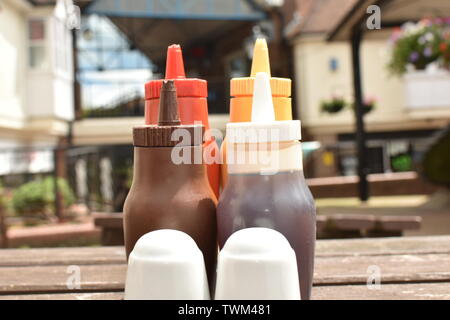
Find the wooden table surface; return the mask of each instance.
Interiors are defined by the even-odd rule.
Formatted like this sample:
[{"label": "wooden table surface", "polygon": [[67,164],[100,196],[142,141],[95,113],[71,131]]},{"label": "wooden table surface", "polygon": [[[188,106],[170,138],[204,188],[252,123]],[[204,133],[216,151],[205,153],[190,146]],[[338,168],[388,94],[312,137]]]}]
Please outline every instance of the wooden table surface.
[{"label": "wooden table surface", "polygon": [[[317,240],[313,299],[450,299],[450,236],[379,238],[343,240]],[[84,247],[80,248],[7,249],[0,250],[0,299],[122,299],[126,268],[123,247]],[[79,266],[81,280],[80,289],[68,289],[67,282],[73,271],[69,266]],[[368,288],[367,283],[370,271],[378,268],[381,273],[381,285],[378,289]]]}]

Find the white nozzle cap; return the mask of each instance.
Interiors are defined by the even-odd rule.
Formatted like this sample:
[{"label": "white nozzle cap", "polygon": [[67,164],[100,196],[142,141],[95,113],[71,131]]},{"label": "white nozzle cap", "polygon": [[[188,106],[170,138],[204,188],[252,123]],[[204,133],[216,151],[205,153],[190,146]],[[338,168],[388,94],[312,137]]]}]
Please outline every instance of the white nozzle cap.
[{"label": "white nozzle cap", "polygon": [[275,121],[275,115],[271,91],[269,75],[264,72],[260,72],[255,75],[251,122],[240,122],[228,123],[226,126],[226,133],[228,142],[233,143],[261,143],[287,141],[301,140],[300,120]]},{"label": "white nozzle cap", "polygon": [[270,122],[275,121],[275,116],[271,90],[270,83],[270,79],[268,74],[264,72],[258,72],[255,77],[253,98],[252,109],[251,122]]}]

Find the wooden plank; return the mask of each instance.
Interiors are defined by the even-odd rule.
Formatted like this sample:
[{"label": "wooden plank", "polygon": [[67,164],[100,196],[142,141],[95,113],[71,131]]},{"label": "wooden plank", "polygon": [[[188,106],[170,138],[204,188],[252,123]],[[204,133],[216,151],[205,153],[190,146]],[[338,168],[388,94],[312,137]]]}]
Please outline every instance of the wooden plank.
[{"label": "wooden plank", "polygon": [[335,228],[343,230],[354,230],[367,229],[371,229],[375,227],[375,220],[376,220],[375,216],[371,215],[344,214],[335,214],[337,215],[328,216],[327,221],[327,225],[331,228]]},{"label": "wooden plank", "polygon": [[106,213],[96,212],[92,214],[94,219],[94,225],[100,227],[105,228],[123,228],[123,215],[121,212],[111,213]]},{"label": "wooden plank", "polygon": [[312,291],[312,299],[315,300],[432,300],[439,299],[450,300],[450,282],[439,282],[437,283],[420,283],[398,284],[382,284],[379,289],[370,289],[365,285],[324,286],[314,287]]},{"label": "wooden plank", "polygon": [[95,227],[92,222],[87,222],[85,223],[65,223],[48,225],[44,225],[26,228],[10,228],[8,232],[9,244],[10,248],[20,248],[21,246],[28,245],[35,247],[50,247],[57,246],[61,244],[79,243],[79,246],[85,246],[99,243],[101,230]]},{"label": "wooden plank", "polygon": [[[427,237],[408,237],[394,238],[360,239],[320,240],[316,241],[316,257],[360,256],[377,255],[410,254],[450,253],[450,236],[429,236]],[[77,248],[47,248],[25,249],[12,249],[0,250],[0,267],[5,266],[31,266],[58,265],[73,265],[116,264],[125,263],[125,255],[123,247],[81,247]]]},{"label": "wooden plank", "polygon": [[416,230],[420,228],[422,222],[422,218],[418,216],[383,216],[377,218],[377,226],[379,229],[392,231],[401,230]]},{"label": "wooden plank", "polygon": [[[380,289],[369,289],[364,285],[321,286],[317,286],[313,288],[312,295],[312,300],[379,300],[377,299],[389,300],[393,299],[398,300],[408,299],[409,300],[428,300],[441,299],[450,300],[450,282],[438,282],[436,283],[423,283],[401,284],[382,284]],[[123,299],[123,292],[95,292],[91,293],[74,293],[52,294],[33,294],[11,295],[0,295],[0,300],[118,300]]]},{"label": "wooden plank", "polygon": [[56,265],[83,265],[116,264],[125,263],[125,252],[123,247],[80,247],[76,248],[47,248],[25,249],[12,249],[0,250],[0,267],[7,266],[33,266]]},{"label": "wooden plank", "polygon": [[[74,275],[73,271],[66,266],[40,266],[36,267],[4,267],[0,269],[0,294],[4,294],[9,292],[16,293],[39,293],[62,292],[72,292],[68,287],[67,282],[72,280]],[[75,291],[102,291],[123,290],[127,265],[123,264],[117,265],[88,265],[80,266],[80,288]]]},{"label": "wooden plank", "polygon": [[90,293],[75,293],[37,294],[31,294],[9,295],[0,295],[0,300],[119,300],[123,299],[123,292],[94,292]]},{"label": "wooden plank", "polygon": [[[379,255],[365,256],[319,257],[316,260],[314,283],[322,285],[351,284],[365,284],[370,274],[368,267],[377,266],[381,273],[381,282],[387,283],[429,282],[444,281],[450,281],[450,254],[424,254],[420,255],[391,255],[385,256]],[[71,274],[66,266],[32,266],[27,267],[0,267],[0,294],[27,292],[32,293],[69,292],[66,283]],[[80,265],[81,287],[79,291],[101,291],[120,290],[124,288],[126,264],[103,265]]]},{"label": "wooden plank", "polygon": [[[408,237],[396,238],[362,239],[318,240],[316,243],[316,256],[322,256],[370,255],[391,254],[405,254],[409,253],[413,254],[430,253],[450,253],[450,236],[434,236],[430,237]],[[0,250],[0,266],[44,265],[91,264],[115,264],[125,262],[125,256],[123,247],[80,247],[78,248],[49,248],[27,249],[14,249]]]},{"label": "wooden plank", "polygon": [[426,254],[416,255],[409,254],[405,255],[383,255],[361,256],[329,257],[319,257],[316,259],[314,281],[315,284],[362,284],[366,283],[368,278],[371,274],[369,268],[379,267],[381,275],[381,281],[390,283],[444,281],[450,281],[450,254]]},{"label": "wooden plank", "polygon": [[328,240],[318,240],[316,243],[316,257],[337,256],[357,256],[380,255],[405,254],[418,254],[441,253],[450,253],[450,236],[421,236],[417,237],[396,237],[388,238],[366,239],[350,239]]}]

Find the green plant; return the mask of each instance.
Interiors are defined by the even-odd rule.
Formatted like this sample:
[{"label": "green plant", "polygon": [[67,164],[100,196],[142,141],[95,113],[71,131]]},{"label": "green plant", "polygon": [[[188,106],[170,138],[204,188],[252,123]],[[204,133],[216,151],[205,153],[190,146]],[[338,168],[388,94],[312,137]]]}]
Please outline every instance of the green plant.
[{"label": "green plant", "polygon": [[332,113],[336,113],[342,110],[346,105],[346,104],[345,100],[341,97],[334,96],[329,100],[323,100],[321,103],[321,111],[323,112]]},{"label": "green plant", "polygon": [[396,172],[400,172],[411,171],[413,167],[413,164],[411,155],[407,154],[400,154],[393,157],[392,157],[391,161],[391,165],[395,173]]},{"label": "green plant", "polygon": [[12,202],[12,195],[9,191],[9,189],[5,189],[0,181],[0,207],[3,207],[7,214],[11,214],[13,213]]},{"label": "green plant", "polygon": [[436,18],[434,19],[424,19],[416,23],[409,22],[405,24],[400,28],[396,28],[391,36],[391,40],[393,47],[391,59],[388,65],[389,70],[394,74],[400,75],[405,73],[408,69],[408,65],[412,65],[416,70],[422,70],[426,68],[428,64],[435,62],[439,63],[444,68],[450,68],[450,18]]},{"label": "green plant", "polygon": [[[29,215],[44,216],[51,212],[54,205],[55,194],[54,181],[54,177],[46,177],[48,178],[32,181],[24,184],[14,191],[12,201],[12,206],[16,214],[23,215]],[[62,178],[57,178],[58,185],[58,189],[61,195],[63,206],[67,207],[74,203],[75,199],[74,195],[66,180]]]}]

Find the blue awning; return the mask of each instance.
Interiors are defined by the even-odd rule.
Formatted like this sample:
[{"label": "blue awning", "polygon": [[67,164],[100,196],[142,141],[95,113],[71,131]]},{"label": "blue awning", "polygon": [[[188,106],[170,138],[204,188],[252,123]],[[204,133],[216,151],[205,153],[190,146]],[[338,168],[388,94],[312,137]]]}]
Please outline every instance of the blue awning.
[{"label": "blue awning", "polygon": [[236,20],[257,21],[265,18],[265,13],[256,6],[251,1],[241,0],[131,0],[95,0],[87,9],[85,13],[104,15],[112,17],[167,19],[196,20]]}]

